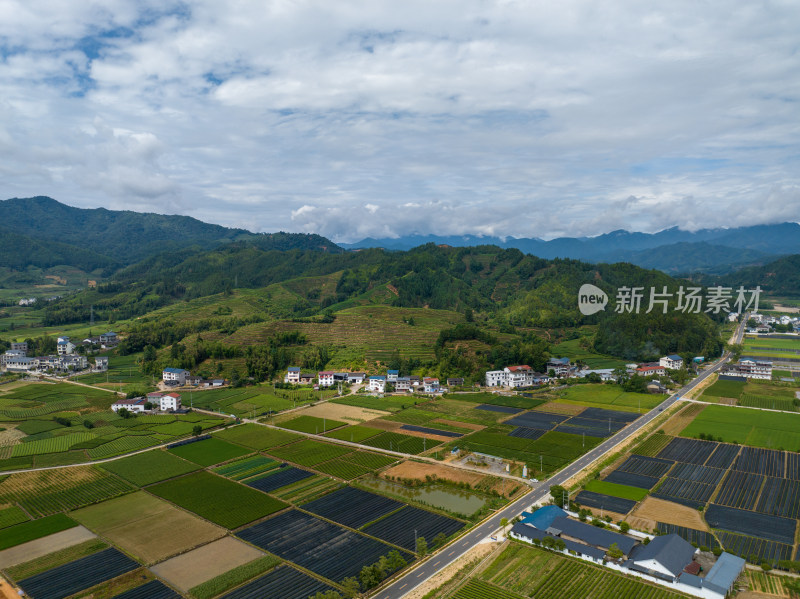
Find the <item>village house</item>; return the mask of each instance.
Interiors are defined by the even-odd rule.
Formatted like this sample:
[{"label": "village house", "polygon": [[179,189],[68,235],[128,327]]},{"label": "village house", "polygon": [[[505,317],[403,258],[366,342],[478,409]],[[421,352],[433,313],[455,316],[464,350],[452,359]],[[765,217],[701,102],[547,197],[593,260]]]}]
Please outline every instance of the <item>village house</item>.
[{"label": "village house", "polygon": [[680,370],[683,366],[683,361],[682,357],[676,354],[672,354],[660,358],[659,365],[669,370]]},{"label": "village house", "polygon": [[409,378],[412,388],[416,388],[422,385],[422,381],[420,376],[416,375],[409,375],[408,379]]},{"label": "village house", "polygon": [[569,358],[564,357],[562,358],[552,358],[547,362],[546,369],[548,373],[552,370],[554,371],[556,377],[568,377],[571,371],[571,364]]},{"label": "village house", "polygon": [[464,379],[462,378],[447,378],[447,387],[463,386],[464,384]]},{"label": "village house", "polygon": [[329,387],[334,385],[334,377],[335,373],[332,371],[322,371],[318,373],[318,382],[320,387]]},{"label": "village house", "polygon": [[317,378],[317,374],[314,372],[301,372],[300,377],[300,384],[305,385],[309,385],[313,384],[314,379]]},{"label": "village house", "polygon": [[202,384],[203,380],[202,376],[188,374],[185,378],[185,385],[190,386],[198,386]]},{"label": "village house", "polygon": [[348,373],[347,377],[347,381],[351,384],[361,384],[364,382],[366,375],[364,372],[355,372],[353,373]]},{"label": "village house", "polygon": [[71,355],[74,351],[76,346],[70,342],[70,337],[59,337],[57,343],[57,351],[58,355]]},{"label": "village house", "polygon": [[516,388],[533,386],[542,382],[543,375],[536,373],[529,365],[519,365],[515,366],[507,366],[503,370],[489,371],[486,372],[486,387],[507,387]]},{"label": "village house", "polygon": [[115,412],[125,409],[132,413],[144,413],[147,399],[139,397],[141,398],[127,399],[121,399],[112,404],[111,409]]},{"label": "village house", "polygon": [[666,375],[666,371],[665,367],[659,364],[651,363],[642,364],[636,368],[635,373],[636,374],[643,377],[664,376]]},{"label": "village house", "polygon": [[162,379],[166,385],[175,386],[181,386],[186,384],[186,376],[191,374],[188,370],[176,368],[165,368],[162,372]]},{"label": "village house", "polygon": [[177,393],[172,393],[164,394],[156,392],[148,393],[146,397],[147,402],[152,404],[160,411],[175,411],[181,409],[181,395]]},{"label": "village house", "polygon": [[386,384],[386,375],[373,375],[369,377],[369,390],[372,392],[384,393]]},{"label": "village house", "polygon": [[39,366],[39,360],[36,358],[17,355],[7,356],[4,356],[4,362],[6,370],[10,372],[31,372],[37,370]]},{"label": "village house", "polygon": [[752,358],[741,358],[737,364],[733,366],[730,372],[735,375],[747,378],[766,380],[771,380],[772,376],[773,365],[771,361],[756,360]]},{"label": "village house", "polygon": [[440,393],[440,384],[438,378],[431,377],[427,377],[423,379],[423,389],[425,393]]},{"label": "village house", "polygon": [[301,367],[288,367],[287,372],[284,378],[284,383],[295,384],[300,384]]},{"label": "village house", "polygon": [[616,380],[614,373],[614,369],[587,369],[579,372],[577,377],[585,378],[591,374],[597,374],[600,378],[602,382],[607,382]]},{"label": "village house", "polygon": [[100,343],[104,348],[112,348],[118,345],[118,335],[112,331],[99,335],[99,339]]},{"label": "village house", "polygon": [[412,390],[412,383],[410,377],[398,377],[394,384],[395,386],[395,390],[398,391],[408,392]]},{"label": "village house", "polygon": [[93,371],[95,372],[105,372],[108,370],[109,362],[109,358],[106,356],[98,356],[94,358],[95,364]]},{"label": "village house", "polygon": [[397,370],[387,370],[387,382],[392,382],[396,381],[399,375],[399,371]]},{"label": "village house", "polygon": [[27,342],[11,342],[10,346],[10,350],[22,352],[22,355],[27,355],[28,347]]}]

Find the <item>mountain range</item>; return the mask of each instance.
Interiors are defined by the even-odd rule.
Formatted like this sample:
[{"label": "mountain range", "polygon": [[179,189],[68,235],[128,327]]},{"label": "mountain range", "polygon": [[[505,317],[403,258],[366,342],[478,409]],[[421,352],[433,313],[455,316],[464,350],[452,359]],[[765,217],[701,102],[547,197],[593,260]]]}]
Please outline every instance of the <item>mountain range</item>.
[{"label": "mountain range", "polygon": [[780,256],[800,253],[800,224],[787,222],[782,224],[762,225],[725,229],[704,229],[692,232],[675,227],[652,234],[619,230],[593,237],[559,238],[547,241],[536,238],[507,238],[468,235],[462,236],[409,235],[396,238],[367,238],[355,243],[338,243],[346,249],[383,248],[389,250],[405,250],[429,243],[459,247],[483,245],[495,245],[502,248],[514,248],[542,258],[570,258],[593,262],[628,262],[647,268],[653,268],[674,274],[698,272],[716,274],[728,272],[744,266],[763,264]]},{"label": "mountain range", "polygon": [[205,223],[192,217],[70,207],[47,196],[0,201],[0,238],[4,240],[0,267],[22,271],[29,267],[46,268],[65,265],[104,277],[120,269],[158,255],[213,249],[228,244],[251,245],[263,250],[315,249],[331,253],[370,248],[405,250],[427,244],[459,247],[493,245],[506,249],[518,249],[524,253],[547,259],[568,258],[597,263],[627,262],[646,268],[658,269],[671,274],[724,274],[746,266],[759,266],[786,255],[800,253],[800,225],[792,222],[727,229],[704,229],[693,232],[672,228],[653,234],[618,230],[594,237],[559,238],[547,241],[536,238],[507,238],[468,235],[460,236],[411,235],[395,238],[365,239],[356,243],[335,243],[319,235],[287,233],[257,234],[244,230]]}]

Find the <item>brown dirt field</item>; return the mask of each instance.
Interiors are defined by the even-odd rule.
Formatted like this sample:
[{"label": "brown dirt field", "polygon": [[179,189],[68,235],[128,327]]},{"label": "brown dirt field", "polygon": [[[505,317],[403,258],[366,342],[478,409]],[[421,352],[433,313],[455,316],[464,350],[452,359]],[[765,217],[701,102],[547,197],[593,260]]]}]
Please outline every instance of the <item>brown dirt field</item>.
[{"label": "brown dirt field", "polygon": [[718,404],[723,405],[734,406],[738,404],[738,400],[735,398],[727,398],[721,397],[720,396]]},{"label": "brown dirt field", "polygon": [[298,412],[291,414],[292,418],[302,415],[346,421],[356,424],[382,417],[390,414],[391,412],[332,403],[326,402],[311,407]]},{"label": "brown dirt field", "polygon": [[0,447],[5,446],[10,446],[16,444],[21,439],[27,435],[10,424],[4,423],[2,428],[6,428],[6,430],[0,432]]},{"label": "brown dirt field", "polygon": [[385,478],[389,476],[411,479],[425,479],[426,475],[434,475],[439,478],[449,480],[458,483],[465,482],[474,485],[479,483],[486,478],[484,475],[467,471],[435,464],[406,461],[399,464],[383,472],[379,475]]},{"label": "brown dirt field", "polygon": [[154,573],[182,591],[186,592],[191,588],[237,567],[264,556],[264,553],[232,537],[228,536],[163,562],[150,568]]},{"label": "brown dirt field", "polygon": [[0,575],[0,599],[18,599],[19,597],[13,586],[9,583]]},{"label": "brown dirt field", "polygon": [[593,515],[599,518],[604,518],[609,515],[615,523],[626,519],[626,515],[613,512],[607,510],[603,510],[596,508],[586,508],[591,511]]},{"label": "brown dirt field", "polygon": [[75,511],[71,515],[77,520],[134,556],[149,564],[157,562],[192,548],[220,538],[227,533],[224,529],[181,510],[164,501],[142,492],[138,492]]},{"label": "brown dirt field", "polygon": [[453,577],[461,569],[473,562],[475,567],[495,550],[503,544],[500,543],[481,543],[472,547],[459,558],[405,595],[403,599],[421,599],[431,591],[443,585]]},{"label": "brown dirt field", "polygon": [[704,410],[706,406],[703,404],[689,403],[675,415],[671,417],[660,427],[666,434],[676,436],[693,421],[698,414]]},{"label": "brown dirt field", "polygon": [[560,403],[555,401],[551,401],[534,408],[534,411],[541,411],[551,413],[569,415],[578,415],[586,409],[586,406],[568,404]]},{"label": "brown dirt field", "polygon": [[432,423],[439,423],[454,426],[461,428],[466,429],[477,431],[482,430],[487,427],[483,425],[471,423],[468,423],[441,418],[437,418],[432,421]]},{"label": "brown dirt field", "polygon": [[658,521],[666,523],[706,531],[710,530],[701,515],[697,510],[671,502],[651,497],[646,497],[630,515],[630,518],[636,518],[646,520],[653,522],[651,529],[655,527],[655,522]]},{"label": "brown dirt field", "polygon": [[56,551],[70,547],[95,538],[97,536],[83,526],[79,526],[63,531],[7,549],[0,551],[0,568],[5,568],[35,559]]},{"label": "brown dirt field", "polygon": [[[753,591],[744,591],[736,595],[736,599],[773,599],[776,597],[781,597],[781,595],[777,595],[770,594]],[[784,597],[789,595],[782,595]]]}]

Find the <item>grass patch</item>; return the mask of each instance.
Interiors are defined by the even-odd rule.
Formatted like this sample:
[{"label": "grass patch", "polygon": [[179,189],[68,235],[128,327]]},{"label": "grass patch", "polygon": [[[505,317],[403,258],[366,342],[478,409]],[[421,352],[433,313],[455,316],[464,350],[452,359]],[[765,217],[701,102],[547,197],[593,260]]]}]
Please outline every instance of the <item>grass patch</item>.
[{"label": "grass patch", "polygon": [[6,549],[12,547],[78,526],[77,522],[63,514],[56,514],[51,516],[32,521],[19,524],[6,528],[0,536],[0,550]]},{"label": "grass patch", "polygon": [[255,475],[264,473],[279,467],[279,462],[261,455],[254,456],[235,461],[213,469],[215,473],[237,481],[245,479]]},{"label": "grass patch", "polygon": [[302,438],[300,435],[251,423],[228,428],[216,434],[215,437],[221,438],[231,442],[246,446],[256,450],[263,450],[269,448],[287,444]]},{"label": "grass patch", "polygon": [[381,449],[416,455],[441,444],[440,441],[390,432],[385,432],[362,442],[365,445]]},{"label": "grass patch", "polygon": [[30,519],[24,512],[23,510],[16,506],[3,509],[0,509],[0,530],[18,524],[29,521]]},{"label": "grass patch", "polygon": [[584,488],[589,491],[612,496],[632,500],[637,502],[642,500],[649,494],[648,490],[625,485],[598,480],[591,480]]},{"label": "grass patch", "polygon": [[251,451],[214,437],[214,438],[203,440],[172,448],[167,451],[177,456],[203,466],[209,466],[251,453]]},{"label": "grass patch", "polygon": [[559,391],[560,397],[558,401],[580,405],[599,407],[616,410],[629,411],[635,411],[640,407],[644,410],[651,409],[664,401],[663,396],[655,394],[647,394],[624,392],[620,386],[608,384],[581,384],[572,386],[565,390]]},{"label": "grass patch", "polygon": [[283,509],[287,504],[258,491],[207,472],[199,472],[181,478],[175,479],[149,487],[148,491],[162,498],[166,499],[211,521],[230,529],[243,525]]},{"label": "grass patch", "polygon": [[638,445],[631,453],[649,457],[655,457],[661,450],[665,448],[674,437],[666,434],[655,433]]},{"label": "grass patch", "polygon": [[321,435],[328,431],[345,426],[345,422],[335,420],[304,415],[292,419],[279,424],[280,427],[310,434],[314,434]]},{"label": "grass patch", "polygon": [[685,437],[699,437],[700,433],[710,434],[714,438],[730,443],[738,443],[758,447],[777,449],[800,450],[800,414],[781,413],[750,410],[718,405],[710,405],[697,416],[680,434]]},{"label": "grass patch", "polygon": [[743,392],[746,383],[742,381],[724,380],[718,380],[703,391],[703,395],[715,397],[720,397],[739,398]]},{"label": "grass patch", "polygon": [[282,459],[306,466],[314,466],[325,461],[337,458],[352,451],[350,448],[324,443],[309,439],[276,449],[271,450],[270,454]]},{"label": "grass patch", "polygon": [[155,450],[115,461],[102,464],[102,468],[119,476],[139,486],[144,486],[198,470],[200,467],[163,450]]},{"label": "grass patch", "polygon": [[253,578],[266,572],[282,562],[281,560],[272,556],[266,556],[240,566],[190,589],[189,593],[197,599],[210,599],[234,587],[244,583]]},{"label": "grass patch", "polygon": [[336,439],[358,443],[375,436],[382,432],[381,430],[359,425],[354,425],[327,433],[326,436]]}]

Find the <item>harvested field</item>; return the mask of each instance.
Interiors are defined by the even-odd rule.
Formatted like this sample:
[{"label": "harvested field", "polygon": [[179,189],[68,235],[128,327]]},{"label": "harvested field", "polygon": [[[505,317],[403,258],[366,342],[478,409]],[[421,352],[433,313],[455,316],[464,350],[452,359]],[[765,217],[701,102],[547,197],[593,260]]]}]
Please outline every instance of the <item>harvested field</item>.
[{"label": "harvested field", "polygon": [[485,480],[486,476],[480,474],[430,463],[422,463],[407,461],[399,464],[381,473],[381,476],[385,478],[393,477],[407,479],[413,479],[424,480],[428,476],[432,476],[457,483],[467,483],[474,486]]},{"label": "harvested field", "polygon": [[226,534],[224,529],[202,520],[172,506],[168,503],[143,492],[139,492],[76,511],[72,514],[75,519],[109,540],[127,552],[147,563],[155,563],[196,546],[219,538]]},{"label": "harvested field", "polygon": [[232,537],[225,537],[163,562],[151,568],[154,573],[182,591],[186,591],[217,576],[244,564],[264,556],[264,553]]},{"label": "harvested field", "polygon": [[302,410],[302,414],[316,417],[347,421],[351,423],[359,423],[389,415],[392,412],[341,404],[337,403],[325,402]]},{"label": "harvested field", "polygon": [[694,418],[704,410],[706,406],[701,404],[690,403],[662,424],[661,429],[666,434],[676,436],[691,423]]},{"label": "harvested field", "polygon": [[571,416],[575,416],[581,414],[586,408],[580,405],[562,403],[555,401],[550,401],[533,409],[540,411]]},{"label": "harvested field", "polygon": [[4,569],[14,565],[20,564],[84,542],[96,538],[95,534],[82,526],[78,526],[57,533],[4,550],[0,552],[0,569]]},{"label": "harvested field", "polygon": [[655,528],[657,522],[662,522],[668,524],[705,531],[709,529],[698,510],[694,509],[668,501],[647,496],[639,505],[626,519],[633,524],[634,518],[650,521],[649,529]]},{"label": "harvested field", "polygon": [[383,431],[388,431],[393,432],[398,430],[402,427],[404,423],[400,422],[394,422],[381,419],[376,419],[369,422],[369,428],[379,429]]}]

